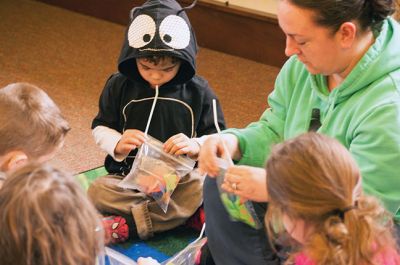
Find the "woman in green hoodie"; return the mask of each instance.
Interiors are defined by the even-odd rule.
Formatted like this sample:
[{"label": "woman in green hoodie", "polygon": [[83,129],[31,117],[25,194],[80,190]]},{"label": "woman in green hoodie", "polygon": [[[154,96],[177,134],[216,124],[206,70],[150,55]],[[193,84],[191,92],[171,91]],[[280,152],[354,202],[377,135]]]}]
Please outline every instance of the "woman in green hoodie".
[{"label": "woman in green hoodie", "polygon": [[[252,123],[243,129],[227,129],[221,136],[210,136],[202,147],[199,159],[201,169],[209,174],[204,186],[204,202],[206,214],[208,245],[216,264],[279,264],[279,260],[267,244],[264,230],[256,230],[243,223],[231,221],[220,200],[217,185],[214,176],[218,175],[217,157],[232,157],[237,164],[227,169],[223,186],[228,191],[252,201],[268,202],[265,172],[262,168],[268,158],[272,145],[294,137],[309,130],[313,130],[337,139],[350,151],[361,170],[363,178],[363,188],[366,193],[378,197],[384,204],[386,209],[399,217],[400,191],[400,28],[397,22],[388,17],[394,10],[394,1],[372,0],[351,0],[347,1],[327,0],[318,1],[310,0],[279,0],[278,15],[279,24],[286,36],[286,55],[290,57],[278,75],[273,93],[268,98],[269,107],[262,115],[259,121]],[[266,210],[266,204],[252,203],[257,213],[261,218]]]}]

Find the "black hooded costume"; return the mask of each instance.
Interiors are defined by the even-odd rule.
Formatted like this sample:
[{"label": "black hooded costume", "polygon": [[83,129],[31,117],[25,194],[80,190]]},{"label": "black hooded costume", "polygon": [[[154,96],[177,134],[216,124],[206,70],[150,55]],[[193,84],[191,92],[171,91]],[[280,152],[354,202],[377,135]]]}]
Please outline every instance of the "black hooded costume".
[{"label": "black hooded costume", "polygon": [[[183,133],[190,138],[197,137],[216,132],[213,120],[212,99],[217,99],[205,79],[195,75],[195,59],[197,51],[196,38],[187,16],[180,5],[175,0],[149,0],[140,7],[133,9],[131,13],[131,21],[125,35],[125,39],[119,59],[118,68],[120,72],[114,74],[108,79],[99,101],[99,111],[92,124],[92,130],[99,126],[104,126],[117,132],[94,134],[97,142],[100,146],[106,141],[105,137],[114,135],[114,141],[109,148],[104,148],[108,154],[105,161],[105,167],[109,173],[124,175],[128,173],[137,150],[132,151],[127,158],[120,162],[116,161],[113,153],[118,135],[123,133],[127,129],[137,129],[144,132],[156,91],[140,76],[136,63],[136,58],[158,55],[172,56],[180,59],[181,63],[179,71],[173,79],[159,88],[159,95],[148,133],[152,136],[163,142],[175,134]],[[224,118],[220,107],[218,107],[218,121],[221,129],[225,128]]]},{"label": "black hooded costume", "polygon": [[[140,7],[132,10],[130,23],[126,34],[118,65],[119,72],[112,75],[106,84],[99,101],[99,112],[92,124],[93,134],[98,145],[107,152],[105,166],[110,174],[95,180],[88,189],[88,195],[99,211],[106,215],[115,215],[124,217],[128,224],[130,237],[150,238],[155,233],[172,229],[182,224],[191,217],[202,203],[203,178],[191,173],[183,177],[174,191],[170,199],[167,212],[164,212],[152,198],[137,190],[123,189],[117,186],[130,170],[136,151],[132,151],[127,158],[115,157],[114,150],[124,131],[130,129],[145,130],[156,92],[139,74],[136,63],[137,58],[156,55],[173,56],[181,60],[180,68],[173,79],[159,87],[159,93],[149,128],[148,134],[163,142],[175,134],[183,133],[190,138],[198,137],[216,132],[213,115],[212,100],[217,98],[205,79],[195,75],[195,59],[197,48],[195,36],[185,13],[175,0],[150,0]],[[218,122],[221,129],[225,128],[224,117],[218,106]],[[112,230],[113,238],[119,232]],[[115,230],[125,226],[120,223]],[[113,224],[107,231],[114,228]]]}]

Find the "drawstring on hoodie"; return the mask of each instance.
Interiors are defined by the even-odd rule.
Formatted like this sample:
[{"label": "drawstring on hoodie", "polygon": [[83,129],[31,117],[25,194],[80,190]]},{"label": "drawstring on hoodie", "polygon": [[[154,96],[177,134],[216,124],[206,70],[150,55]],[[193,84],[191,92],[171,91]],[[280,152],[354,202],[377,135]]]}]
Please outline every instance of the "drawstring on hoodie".
[{"label": "drawstring on hoodie", "polygon": [[156,89],[155,95],[151,109],[149,117],[147,123],[146,128],[144,133],[147,137],[148,131],[150,124],[153,114],[157,100],[158,99],[159,89],[158,85],[156,85],[155,91]]},{"label": "drawstring on hoodie", "polygon": [[218,136],[219,136],[222,142],[223,147],[225,154],[226,157],[230,166],[233,166],[234,164],[230,154],[226,145],[221,135],[221,131],[218,123],[217,108],[216,103],[216,99],[214,99],[212,100],[213,108],[213,112],[214,124],[216,128]]},{"label": "drawstring on hoodie", "polygon": [[[323,124],[327,124],[331,123],[329,121],[332,117],[334,107],[335,109],[336,100],[337,96],[336,95],[332,96],[331,94],[331,99],[328,100],[328,110],[326,112],[325,117],[321,123],[323,126]],[[335,92],[330,92],[333,93]]]},{"label": "drawstring on hoodie", "polygon": [[[325,117],[321,123],[322,125],[325,124],[329,124],[331,119],[333,115],[333,111],[335,107],[336,101],[337,96],[335,96],[328,100],[328,108],[326,112]],[[331,93],[333,93],[332,91]]]},{"label": "drawstring on hoodie", "polygon": [[[339,92],[335,89],[331,92],[330,91],[327,101],[327,105],[326,105],[322,108],[318,108],[319,110],[319,117],[320,125],[317,130],[318,131],[322,127],[327,124],[330,124],[330,120],[332,119],[335,106],[339,96]],[[315,96],[316,90],[312,88],[310,99],[312,101],[314,100],[316,95]],[[311,116],[311,120],[313,118],[312,114]],[[306,128],[309,129],[311,128]]]}]

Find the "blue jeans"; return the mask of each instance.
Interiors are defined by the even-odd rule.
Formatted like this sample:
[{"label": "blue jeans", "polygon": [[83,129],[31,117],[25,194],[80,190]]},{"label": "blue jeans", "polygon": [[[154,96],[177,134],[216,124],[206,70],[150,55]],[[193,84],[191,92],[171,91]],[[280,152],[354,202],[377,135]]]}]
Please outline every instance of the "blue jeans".
[{"label": "blue jeans", "polygon": [[[204,206],[206,218],[206,234],[208,238],[208,246],[216,264],[242,265],[247,264],[252,265],[257,264],[270,265],[280,264],[280,261],[276,254],[271,248],[264,228],[259,230],[254,229],[247,225],[241,222],[235,222],[231,220],[221,201],[215,179],[207,177],[204,183]],[[255,210],[263,223],[266,210],[266,204],[254,204]]]}]

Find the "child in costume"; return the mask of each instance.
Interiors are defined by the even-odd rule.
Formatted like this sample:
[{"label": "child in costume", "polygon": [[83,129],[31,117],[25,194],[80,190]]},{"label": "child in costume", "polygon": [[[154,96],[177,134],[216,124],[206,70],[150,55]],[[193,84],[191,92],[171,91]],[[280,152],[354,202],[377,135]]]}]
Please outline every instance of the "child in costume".
[{"label": "child in costume", "polygon": [[[201,136],[215,132],[211,100],[217,98],[206,80],[196,74],[195,58],[197,51],[195,35],[183,8],[174,0],[149,0],[139,7],[134,8],[131,13],[131,20],[125,35],[125,40],[118,63],[118,72],[112,75],[108,80],[100,98],[99,111],[92,124],[93,134],[98,145],[108,154],[105,160],[105,166],[110,175],[98,179],[89,187],[88,194],[98,209],[105,215],[104,224],[112,242],[123,242],[130,236],[145,239],[151,237],[154,233],[169,230],[182,224],[193,215],[202,203],[202,179],[187,175],[181,179],[172,196],[165,214],[154,200],[145,193],[137,190],[120,188],[118,184],[129,173],[138,148],[147,140],[145,132],[154,99],[157,99],[147,134],[164,143],[164,152],[176,155],[186,155],[196,159],[201,143]],[[218,123],[221,128],[225,128],[224,118],[221,110],[218,106]]]}]

